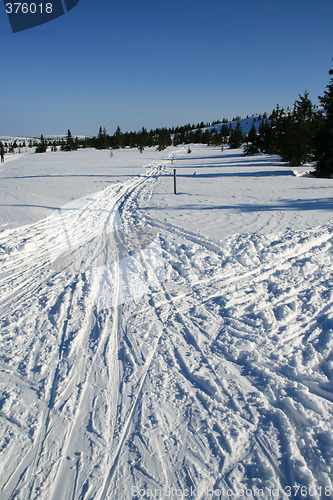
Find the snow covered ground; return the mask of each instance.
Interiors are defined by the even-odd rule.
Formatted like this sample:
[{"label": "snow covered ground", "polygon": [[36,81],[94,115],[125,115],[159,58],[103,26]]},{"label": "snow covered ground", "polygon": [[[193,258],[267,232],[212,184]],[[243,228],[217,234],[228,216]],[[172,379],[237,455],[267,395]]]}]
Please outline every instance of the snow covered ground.
[{"label": "snow covered ground", "polygon": [[142,167],[163,157],[163,153],[158,153],[154,150],[145,150],[141,155],[138,151],[124,150],[115,151],[111,158],[109,151],[81,150],[70,152],[57,151],[44,154],[34,154],[32,149],[30,154],[6,154],[6,163],[0,165],[0,191],[1,195],[0,212],[0,229],[6,227],[13,227],[35,222],[59,209],[65,204],[84,195],[98,191],[112,184],[124,181],[135,175],[139,175],[145,173]]},{"label": "snow covered ground", "polygon": [[173,195],[173,181],[167,177],[162,178],[151,199],[145,206],[144,212],[187,229],[192,229],[212,238],[220,239],[229,234],[242,233],[267,233],[284,231],[288,229],[303,229],[327,222],[332,218],[333,202],[331,181],[301,175],[313,170],[310,166],[292,167],[281,162],[280,158],[261,154],[248,157],[244,157],[242,150],[227,150],[222,153],[218,148],[197,145],[192,147],[192,153],[187,154],[187,147],[174,153],[174,161],[168,170],[171,176],[175,167],[177,174],[177,196]]},{"label": "snow covered ground", "polygon": [[[241,157],[241,152],[194,145],[190,156],[185,148],[169,148],[166,152],[118,150],[113,158],[101,150],[21,156],[1,167],[0,300],[0,495],[1,499],[252,498],[333,498],[332,470],[333,384],[333,262],[332,181],[291,175],[291,168],[268,156]],[[178,169],[178,196],[173,195],[172,168]]]}]

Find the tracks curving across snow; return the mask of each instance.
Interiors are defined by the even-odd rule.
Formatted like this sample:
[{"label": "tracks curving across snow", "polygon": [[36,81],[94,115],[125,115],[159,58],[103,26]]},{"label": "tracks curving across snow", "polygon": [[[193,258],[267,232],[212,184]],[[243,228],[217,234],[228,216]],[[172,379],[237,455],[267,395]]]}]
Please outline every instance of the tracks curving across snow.
[{"label": "tracks curving across snow", "polygon": [[[226,489],[230,498],[240,498],[240,491],[262,489],[266,495],[275,488],[281,498],[288,498],[288,488],[301,485],[320,499],[320,490],[332,488],[333,346],[333,223],[303,231],[290,231],[274,235],[233,235],[220,242],[145,215],[142,205],[149,198],[160,176],[165,174],[165,165],[151,164],[145,174],[110,187],[84,200],[74,218],[72,206],[52,220],[54,235],[46,239],[46,221],[0,234],[0,274],[1,362],[0,366],[1,498],[129,499],[150,494],[167,499],[166,491],[191,492],[192,498],[207,498],[208,492]],[[121,266],[119,224],[124,228],[151,228],[159,235],[153,242],[154,252],[142,256],[141,250],[126,257],[126,270]],[[54,251],[64,245],[65,257],[55,263],[50,260],[50,240]],[[63,226],[66,234],[62,241],[55,239]],[[139,268],[146,279],[136,281]],[[104,272],[107,267],[112,260],[112,272]],[[113,294],[105,294],[106,285]]]}]

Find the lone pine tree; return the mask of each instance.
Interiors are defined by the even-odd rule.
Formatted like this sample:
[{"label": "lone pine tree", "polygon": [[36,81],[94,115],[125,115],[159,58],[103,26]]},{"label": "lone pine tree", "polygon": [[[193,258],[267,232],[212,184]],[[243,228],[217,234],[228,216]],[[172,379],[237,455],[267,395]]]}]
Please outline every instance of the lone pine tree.
[{"label": "lone pine tree", "polygon": [[244,149],[244,155],[250,155],[255,154],[259,152],[259,137],[256,131],[254,124],[252,124],[252,126],[248,134],[247,139],[248,142]]}]

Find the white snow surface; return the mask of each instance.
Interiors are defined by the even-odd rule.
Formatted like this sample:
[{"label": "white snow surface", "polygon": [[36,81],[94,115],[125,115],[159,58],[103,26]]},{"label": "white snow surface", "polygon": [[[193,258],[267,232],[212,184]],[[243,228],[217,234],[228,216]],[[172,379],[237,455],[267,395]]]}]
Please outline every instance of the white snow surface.
[{"label": "white snow surface", "polygon": [[[254,498],[258,488],[262,498],[333,498],[332,452],[333,436],[333,261],[332,180],[296,175],[276,157],[260,155],[243,158],[241,151],[195,146],[189,155],[186,148],[169,148],[166,152],[119,150],[111,158],[106,150],[13,155],[1,168],[0,241],[0,499],[39,499],[226,498]],[[177,169],[178,195],[173,194],[173,167]],[[126,237],[132,249],[126,253]],[[312,170],[308,165],[296,172]]]}]

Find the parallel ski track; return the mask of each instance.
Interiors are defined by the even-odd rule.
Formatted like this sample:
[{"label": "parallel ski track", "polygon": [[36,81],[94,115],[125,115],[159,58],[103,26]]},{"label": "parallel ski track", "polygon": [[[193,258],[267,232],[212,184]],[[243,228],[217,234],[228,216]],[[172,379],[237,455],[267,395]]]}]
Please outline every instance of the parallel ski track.
[{"label": "parallel ski track", "polygon": [[[53,369],[52,381],[50,385],[50,392],[45,411],[42,417],[37,439],[33,447],[25,456],[13,475],[5,484],[3,490],[4,499],[9,498],[17,491],[25,477],[32,477],[28,490],[28,498],[37,498],[35,488],[36,473],[48,433],[52,410],[55,403],[60,367],[66,360],[64,353],[64,341],[66,337],[67,324],[73,307],[73,297],[77,284],[77,278],[73,277],[68,284],[69,296],[62,298],[68,302],[67,308],[62,320],[62,324],[58,324],[58,331],[62,332],[59,349],[59,361]],[[13,291],[1,304],[4,318],[19,308],[23,298],[33,301],[35,297],[51,278],[47,252],[45,248],[40,261],[33,255],[28,262],[22,258],[14,262],[14,270],[21,264],[27,271],[23,275],[17,272],[11,279],[16,285]],[[113,196],[112,202],[118,207],[147,180],[150,174],[131,180],[123,185],[117,194]],[[94,358],[101,352],[107,337],[110,333],[107,318],[105,328],[97,350],[95,351]],[[79,405],[74,413],[78,414],[80,406],[83,402],[86,388],[82,388]],[[94,360],[89,360],[90,367],[86,375],[85,384],[89,381],[90,372],[94,364]],[[68,440],[75,425],[75,416],[66,435]],[[89,353],[83,353],[82,366],[88,363],[86,357]],[[43,223],[38,223],[33,227],[43,231]],[[94,252],[97,257],[102,249],[96,248]],[[83,273],[84,269],[83,263],[78,274]],[[112,318],[115,326],[117,324],[116,318]],[[106,227],[109,223],[110,217],[105,222]],[[33,274],[29,263],[33,263]],[[18,279],[19,283],[15,283],[15,279]],[[114,209],[110,214],[114,214]]]}]

